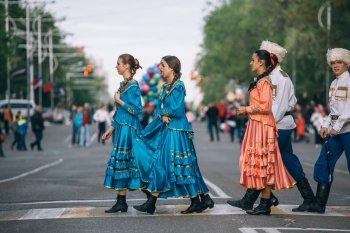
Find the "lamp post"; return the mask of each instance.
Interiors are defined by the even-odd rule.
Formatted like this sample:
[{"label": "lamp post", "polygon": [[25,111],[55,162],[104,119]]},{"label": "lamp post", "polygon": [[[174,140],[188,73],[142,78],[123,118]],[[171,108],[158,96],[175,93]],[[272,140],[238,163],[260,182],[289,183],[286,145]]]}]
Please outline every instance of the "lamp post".
[{"label": "lamp post", "polygon": [[[329,49],[330,45],[330,39],[331,21],[331,0],[327,1],[319,8],[318,15],[318,22],[321,28],[325,30],[326,32],[326,41],[327,50]],[[325,77],[326,75],[325,96],[325,102],[327,105],[328,101],[328,92],[330,79],[329,68],[327,62],[326,63],[326,70]],[[327,23],[325,27],[323,23],[322,22],[322,16],[323,12],[326,7],[327,7]]]}]

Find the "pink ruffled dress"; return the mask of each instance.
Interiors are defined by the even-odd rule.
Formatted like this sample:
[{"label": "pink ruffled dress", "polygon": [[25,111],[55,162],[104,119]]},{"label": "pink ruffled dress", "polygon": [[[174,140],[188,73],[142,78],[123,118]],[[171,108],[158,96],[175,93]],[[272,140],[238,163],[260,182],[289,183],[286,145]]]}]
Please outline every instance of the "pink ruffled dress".
[{"label": "pink ruffled dress", "polygon": [[282,189],[291,188],[296,182],[289,173],[283,163],[278,145],[277,134],[277,127],[272,112],[272,92],[271,83],[268,77],[266,77],[259,80],[256,87],[249,92],[249,105],[246,109],[249,119],[247,127],[242,144],[240,160],[240,169],[241,173],[240,182],[245,188],[252,188],[260,190],[268,186],[275,190]]}]

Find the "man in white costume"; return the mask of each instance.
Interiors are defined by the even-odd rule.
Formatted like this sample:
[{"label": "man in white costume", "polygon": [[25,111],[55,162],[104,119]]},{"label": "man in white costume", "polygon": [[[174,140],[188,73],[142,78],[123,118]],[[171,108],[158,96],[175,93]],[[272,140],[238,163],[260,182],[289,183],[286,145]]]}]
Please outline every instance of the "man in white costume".
[{"label": "man in white costume", "polygon": [[350,66],[350,51],[342,48],[329,49],[327,53],[327,61],[333,72],[335,77],[330,86],[329,93],[329,103],[330,113],[326,119],[325,119],[320,132],[321,137],[326,139],[326,143],[322,147],[318,160],[316,162],[314,169],[314,180],[318,183],[315,201],[312,207],[311,212],[324,213],[328,199],[333,178],[334,170],[336,163],[344,151],[347,159],[348,169],[350,173],[350,76],[348,69]]}]

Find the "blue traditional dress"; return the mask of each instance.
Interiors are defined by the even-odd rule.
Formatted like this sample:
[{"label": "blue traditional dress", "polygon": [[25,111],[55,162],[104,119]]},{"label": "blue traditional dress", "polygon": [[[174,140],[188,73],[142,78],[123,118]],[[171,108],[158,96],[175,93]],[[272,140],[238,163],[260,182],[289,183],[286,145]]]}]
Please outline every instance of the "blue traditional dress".
[{"label": "blue traditional dress", "polygon": [[[120,90],[120,99],[124,102],[124,106],[117,104],[116,107],[116,111],[113,117],[112,127],[114,128],[114,147],[110,154],[110,158],[108,162],[108,166],[106,170],[105,177],[104,186],[111,189],[121,190],[130,189],[138,189],[144,187],[140,178],[140,172],[136,164],[132,151],[133,146],[132,142],[136,135],[137,131],[141,130],[141,126],[138,118],[142,112],[141,97],[140,89],[137,81],[131,80],[125,87]],[[121,85],[123,85],[122,81]]]},{"label": "blue traditional dress", "polygon": [[[138,166],[141,171],[142,180],[148,183],[147,190],[151,192],[158,192],[160,198],[175,197],[194,197],[200,194],[209,192],[198,167],[196,152],[192,141],[193,135],[193,130],[186,117],[185,112],[185,87],[182,81],[177,80],[169,91],[169,84],[165,84],[161,91],[156,111],[152,122],[142,131],[135,140],[133,149]],[[170,124],[166,124],[161,121],[162,116],[167,116],[171,118]]]}]

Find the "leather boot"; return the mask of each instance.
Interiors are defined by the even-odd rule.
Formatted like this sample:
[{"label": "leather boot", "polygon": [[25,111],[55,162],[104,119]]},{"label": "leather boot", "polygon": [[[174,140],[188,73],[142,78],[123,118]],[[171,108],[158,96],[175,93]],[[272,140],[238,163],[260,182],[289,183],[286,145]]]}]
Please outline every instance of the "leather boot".
[{"label": "leather boot", "polygon": [[214,207],[214,202],[210,196],[208,195],[210,194],[200,194],[200,196],[202,208],[203,211],[207,209],[207,208],[211,208],[210,209]]},{"label": "leather boot", "polygon": [[124,195],[125,196],[121,195],[118,195],[117,197],[117,201],[110,209],[106,210],[105,209],[105,213],[113,213],[121,211],[122,212],[127,212],[128,208],[128,206],[126,202],[126,196]]},{"label": "leather boot", "polygon": [[203,211],[202,206],[200,201],[199,196],[195,196],[197,197],[191,198],[191,202],[190,206],[185,210],[180,212],[182,213],[180,214],[189,214],[195,212],[199,213]]},{"label": "leather boot", "polygon": [[260,192],[260,190],[252,189],[247,189],[245,194],[243,198],[239,200],[228,200],[227,203],[232,206],[240,208],[244,210],[250,210],[252,209],[255,202],[259,196]]},{"label": "leather boot", "polygon": [[150,195],[149,199],[143,204],[141,205],[133,206],[133,208],[141,212],[146,212],[150,214],[152,214],[154,213],[156,208],[155,206],[157,199],[157,197],[152,195]]},{"label": "leather boot", "polygon": [[151,194],[147,189],[141,189],[142,192],[146,194],[147,200],[150,198]]},{"label": "leather boot", "polygon": [[311,206],[315,199],[315,196],[306,177],[304,178],[296,184],[299,191],[304,200],[302,204],[297,207],[292,209],[293,212],[299,212],[310,211]]},{"label": "leather boot", "polygon": [[315,196],[315,200],[312,204],[310,210],[310,212],[325,213],[326,206],[328,199],[331,186],[331,184],[329,183],[318,183],[316,197]]},{"label": "leather boot", "polygon": [[269,215],[271,213],[271,209],[270,208],[271,204],[270,199],[266,199],[262,198],[260,199],[260,203],[256,208],[249,210],[247,210],[246,213],[252,215]]},{"label": "leather boot", "polygon": [[271,208],[272,205],[275,206],[279,205],[279,201],[275,195],[271,192],[269,202]]}]

